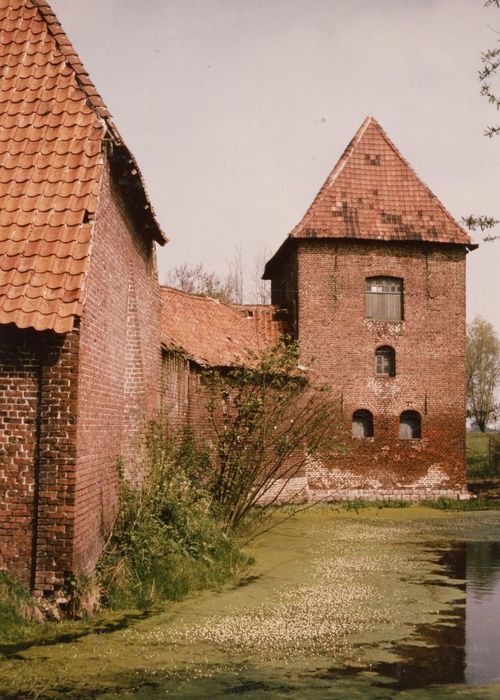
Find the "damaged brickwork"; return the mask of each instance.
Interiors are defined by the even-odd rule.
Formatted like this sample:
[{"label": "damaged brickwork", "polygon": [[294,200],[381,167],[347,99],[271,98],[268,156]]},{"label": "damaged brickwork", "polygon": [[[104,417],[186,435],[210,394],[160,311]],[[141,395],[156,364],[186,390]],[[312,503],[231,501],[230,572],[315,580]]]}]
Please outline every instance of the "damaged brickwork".
[{"label": "damaged brickwork", "polygon": [[266,266],[265,277],[272,281],[272,303],[287,310],[289,323],[299,341],[304,365],[314,359],[310,380],[329,387],[346,435],[346,450],[327,463],[311,464],[301,482],[289,486],[309,499],[425,499],[467,497],[465,466],[465,261],[467,252],[476,246],[416,175],[374,119],[366,119],[304,217]]},{"label": "damaged brickwork", "polygon": [[0,568],[8,568],[40,595],[61,584],[66,572],[91,571],[115,517],[117,502],[117,461],[122,458],[126,475],[132,483],[140,482],[139,440],[146,422],[158,414],[161,361],[160,334],[160,303],[154,242],[165,242],[149,202],[139,169],[46,0],[0,0],[1,69],[0,189],[2,208],[0,215]]},{"label": "damaged brickwork", "polygon": [[276,343],[285,330],[299,340],[304,365],[315,357],[309,381],[328,385],[349,444],[328,462],[310,462],[287,484],[282,496],[304,499],[465,497],[465,258],[475,245],[413,171],[373,118],[365,120],[303,218],[266,266],[265,277],[272,281],[272,306],[229,305],[158,286],[155,243],[165,243],[136,163],[46,0],[0,0],[1,69],[0,195],[0,568],[8,568],[40,595],[62,583],[66,572],[87,572],[93,569],[117,510],[118,459],[129,482],[140,484],[140,438],[146,423],[164,410],[175,427],[189,423],[200,432],[207,431],[207,414],[203,401],[202,369],[234,367]]}]

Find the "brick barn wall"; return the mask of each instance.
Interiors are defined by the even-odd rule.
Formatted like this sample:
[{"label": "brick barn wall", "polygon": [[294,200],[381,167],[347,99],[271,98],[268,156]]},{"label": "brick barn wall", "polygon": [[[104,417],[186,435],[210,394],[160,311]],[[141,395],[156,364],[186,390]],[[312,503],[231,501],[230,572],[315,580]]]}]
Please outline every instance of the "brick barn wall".
[{"label": "brick barn wall", "polygon": [[101,550],[103,537],[110,527],[117,508],[117,459],[123,457],[125,474],[129,481],[136,484],[140,481],[140,440],[146,420],[155,417],[159,408],[161,354],[160,347],[160,303],[154,243],[137,231],[129,220],[120,197],[107,171],[102,185],[89,269],[86,281],[86,302],[81,324],[81,340],[78,388],[78,426],[74,556],[73,570],[88,570],[93,566]]},{"label": "brick barn wall", "polygon": [[271,303],[278,308],[287,310],[286,322],[288,327],[288,332],[295,337],[298,333],[297,320],[298,294],[298,277],[297,258],[295,248],[285,257],[279,263],[274,266],[274,274],[271,283]]},{"label": "brick barn wall", "polygon": [[[162,382],[163,410],[169,427],[175,431],[185,426],[190,426],[199,442],[214,450],[217,439],[207,409],[209,393],[203,382],[203,375],[200,366],[184,357],[178,352],[164,350]],[[305,465],[303,459],[303,452],[292,454],[282,467],[281,473],[289,473],[284,485],[282,479],[277,479],[264,497],[260,499],[262,503],[272,502],[287,502],[297,500],[303,500],[308,497],[308,490]],[[221,397],[219,414],[215,419],[220,430],[223,422],[223,402]],[[220,368],[214,371],[226,371]]]},{"label": "brick barn wall", "polygon": [[31,531],[34,501],[34,465],[36,446],[36,429],[40,363],[34,340],[36,333],[17,329],[14,325],[0,326],[0,569],[8,569],[29,584],[32,546]]},{"label": "brick barn wall", "polygon": [[37,591],[50,590],[54,584],[61,582],[64,572],[71,567],[73,531],[74,473],[76,446],[76,383],[78,356],[78,329],[68,335],[57,335],[50,332],[40,333],[29,329],[22,330],[10,325],[0,328],[0,567],[9,569],[27,585],[32,585]]},{"label": "brick barn wall", "polygon": [[161,398],[162,404],[162,411],[164,418],[172,429],[177,430],[188,423],[189,419],[190,381],[190,376],[192,372],[191,363],[179,353],[165,350],[162,350],[162,378],[161,382],[162,390]]},{"label": "brick barn wall", "polygon": [[43,348],[43,380],[40,409],[41,421],[41,443],[38,485],[38,505],[36,517],[36,545],[35,549],[36,573],[32,581],[33,588],[38,592],[49,591],[62,582],[65,572],[72,570],[72,559],[73,549],[77,428],[76,417],[79,350],[79,328],[76,320],[74,331],[64,335],[51,334],[51,341]]},{"label": "brick barn wall", "polygon": [[[346,431],[348,451],[332,464],[311,466],[311,486],[319,491],[354,493],[367,496],[373,492],[401,497],[406,493],[419,497],[465,491],[465,253],[463,248],[431,245],[320,241],[300,241],[298,253],[298,326],[302,354],[305,361],[315,356],[314,374],[316,381],[329,384]],[[400,322],[374,321],[365,318],[365,277],[379,275],[401,277],[404,281],[404,320]],[[399,440],[399,415],[404,410],[417,410],[422,417],[422,440]],[[352,414],[356,409],[367,409],[374,415],[374,437],[365,439],[350,438]],[[396,377],[375,375],[375,349],[382,345],[391,345],[396,351]]]},{"label": "brick barn wall", "polygon": [[164,350],[162,366],[162,412],[167,423],[172,430],[177,431],[185,426],[190,426],[198,437],[205,440],[212,440],[212,431],[210,427],[206,408],[208,397],[202,381],[202,372],[200,366],[176,351]]}]

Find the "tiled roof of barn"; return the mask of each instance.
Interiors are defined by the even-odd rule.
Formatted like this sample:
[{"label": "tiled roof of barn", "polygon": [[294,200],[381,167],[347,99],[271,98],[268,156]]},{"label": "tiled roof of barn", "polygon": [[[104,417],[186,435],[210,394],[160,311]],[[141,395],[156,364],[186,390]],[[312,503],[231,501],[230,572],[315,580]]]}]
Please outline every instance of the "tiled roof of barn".
[{"label": "tiled roof of barn", "polygon": [[404,158],[375,119],[367,117],[337,163],[301,221],[292,231],[287,238],[316,238],[361,239],[391,241],[418,241],[449,244],[471,245],[470,237],[423,182]]},{"label": "tiled roof of barn", "polygon": [[154,239],[162,241],[163,237],[150,206],[137,165],[121,140],[106,108],[46,0],[0,0],[0,323],[13,323],[22,328],[28,327],[66,332],[72,329],[75,317],[82,312],[84,280],[89,261],[93,226],[104,163],[105,140],[111,141],[123,160],[127,161],[128,172],[124,179],[134,190],[142,207],[149,207],[144,227]]},{"label": "tiled roof of barn", "polygon": [[250,363],[252,354],[257,355],[263,350],[275,346],[285,331],[284,323],[275,318],[277,309],[272,306],[231,305],[211,298],[186,293],[167,287],[161,287],[162,313],[161,340],[165,348],[177,351],[203,366],[243,366]]}]

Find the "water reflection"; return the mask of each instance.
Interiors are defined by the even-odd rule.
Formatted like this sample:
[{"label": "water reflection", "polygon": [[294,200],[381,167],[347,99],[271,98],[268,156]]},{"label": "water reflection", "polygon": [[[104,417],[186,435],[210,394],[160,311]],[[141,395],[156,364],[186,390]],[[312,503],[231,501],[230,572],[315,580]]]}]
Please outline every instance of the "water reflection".
[{"label": "water reflection", "polygon": [[466,638],[466,684],[471,685],[499,682],[500,678],[500,627],[498,620],[500,605],[500,542],[478,542],[466,544],[467,591],[465,632]]},{"label": "water reflection", "polygon": [[466,568],[469,591],[472,591],[475,598],[480,598],[482,594],[489,595],[497,588],[500,582],[500,542],[495,542],[484,541],[480,542],[470,542],[466,543]]},{"label": "water reflection", "polygon": [[125,697],[147,700],[166,698],[286,698],[290,700],[386,700],[402,696],[410,700],[458,697],[471,700],[500,697],[500,626],[497,621],[500,598],[500,543],[500,514],[451,515],[439,518],[392,509],[389,513],[372,511],[365,518],[351,513],[332,516],[330,511],[305,513],[265,535],[255,551],[259,564],[237,585],[168,606],[165,611],[143,620],[132,620],[121,629],[107,629],[118,618],[109,615],[73,640],[62,637],[54,644],[8,649],[0,661],[0,696],[16,700],[36,697],[47,700]]},{"label": "water reflection", "polygon": [[[390,651],[399,659],[395,662],[380,662],[370,667],[369,671],[376,674],[373,684],[393,690],[406,690],[424,688],[435,685],[454,684],[480,685],[500,682],[500,626],[497,621],[500,608],[500,542],[458,542],[450,549],[441,550],[436,571],[440,579],[429,581],[430,585],[449,585],[465,593],[465,604],[459,601],[448,614],[443,614],[437,624],[417,624],[411,637],[390,647]],[[364,673],[358,668],[348,667],[343,669],[331,669],[329,678]]]}]

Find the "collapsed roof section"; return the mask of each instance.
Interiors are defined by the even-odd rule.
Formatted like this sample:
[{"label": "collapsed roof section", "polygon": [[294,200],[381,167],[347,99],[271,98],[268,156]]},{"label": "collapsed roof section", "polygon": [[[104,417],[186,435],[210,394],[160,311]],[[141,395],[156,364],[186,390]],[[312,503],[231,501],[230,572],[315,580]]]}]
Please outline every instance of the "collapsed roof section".
[{"label": "collapsed roof section", "polygon": [[19,328],[50,329],[60,333],[72,330],[75,317],[81,314],[84,301],[83,288],[91,251],[91,244],[103,169],[107,157],[130,210],[131,217],[143,233],[162,244],[166,240],[158,225],[135,160],[123,142],[103,102],[46,0],[0,0],[0,324],[15,323]]},{"label": "collapsed roof section", "polygon": [[212,298],[190,294],[168,287],[161,287],[162,309],[161,342],[164,349],[176,351],[201,366],[225,367],[250,365],[263,350],[275,346],[286,331],[285,324],[279,318],[276,308],[272,306],[232,305]]}]

